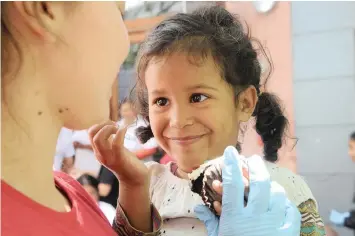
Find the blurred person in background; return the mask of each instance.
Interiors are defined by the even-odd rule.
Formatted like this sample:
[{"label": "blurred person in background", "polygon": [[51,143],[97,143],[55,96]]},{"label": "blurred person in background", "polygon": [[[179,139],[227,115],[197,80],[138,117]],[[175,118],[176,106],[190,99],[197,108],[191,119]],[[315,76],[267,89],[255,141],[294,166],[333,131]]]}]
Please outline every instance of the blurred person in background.
[{"label": "blurred person in background", "polygon": [[115,216],[115,208],[111,205],[105,202],[101,201],[99,201],[100,197],[99,196],[99,181],[94,177],[88,174],[82,174],[77,180],[83,187],[86,191],[93,199],[99,206],[99,207],[107,218],[110,223],[112,224]]},{"label": "blurred person in background", "polygon": [[84,173],[88,173],[96,177],[97,177],[100,169],[101,165],[97,160],[94,153],[89,137],[88,130],[75,130],[73,134],[72,140],[76,155],[75,157],[74,170],[72,174],[76,177],[77,177]]},{"label": "blurred person in background", "polygon": [[[354,230],[354,236],[355,234],[355,210],[352,210],[347,212],[341,213],[335,210],[332,210],[330,214],[330,221],[336,225],[340,227],[346,227]],[[355,132],[353,132],[350,136],[348,146],[348,153],[354,164],[355,162]],[[355,188],[354,190],[353,203],[355,203]]]},{"label": "blurred person in background", "polygon": [[353,132],[350,136],[349,141],[348,154],[353,162],[355,163],[355,132]]},{"label": "blurred person in background", "polygon": [[73,131],[69,129],[63,127],[60,132],[58,137],[55,156],[54,158],[54,162],[53,169],[56,171],[62,171],[66,173],[70,173],[73,167],[74,163],[75,151],[74,146],[72,141]]},{"label": "blurred person in background", "polygon": [[136,111],[135,110],[132,103],[131,102],[128,98],[124,98],[120,103],[119,110],[119,119],[120,119],[118,123],[119,126],[131,125],[132,124],[136,121],[142,121],[142,119],[137,119],[140,118]]},{"label": "blurred person in background", "polygon": [[119,128],[127,127],[127,131],[125,135],[124,144],[125,147],[132,152],[141,160],[145,162],[153,160],[153,155],[157,150],[157,144],[155,138],[150,138],[147,142],[143,142],[137,137],[137,133],[140,129],[140,127],[146,127],[147,125],[141,116],[136,114],[137,113],[131,101],[127,98],[120,103],[120,107],[119,111],[120,115],[120,119],[117,123]]},{"label": "blurred person in background", "polygon": [[98,177],[98,183],[99,181],[98,188],[98,192],[100,197],[100,201],[105,202],[111,205],[116,208],[117,206],[117,202],[119,190],[119,182],[116,176],[108,169],[104,166],[102,165],[99,172]]}]

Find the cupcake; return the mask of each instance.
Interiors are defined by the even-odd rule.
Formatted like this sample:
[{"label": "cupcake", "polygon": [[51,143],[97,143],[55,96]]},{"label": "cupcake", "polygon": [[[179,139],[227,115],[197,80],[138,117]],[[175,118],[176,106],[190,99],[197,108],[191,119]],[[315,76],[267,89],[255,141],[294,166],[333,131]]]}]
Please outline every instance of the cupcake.
[{"label": "cupcake", "polygon": [[[218,180],[222,183],[222,174],[223,158],[219,158],[212,160],[205,163],[188,175],[190,182],[191,191],[200,195],[204,203],[213,213],[217,214],[213,206],[214,201],[222,202],[222,196],[220,195],[213,189],[212,184],[214,180]],[[244,161],[243,168],[246,169],[246,164]],[[247,192],[245,198],[245,204],[247,199]]]}]

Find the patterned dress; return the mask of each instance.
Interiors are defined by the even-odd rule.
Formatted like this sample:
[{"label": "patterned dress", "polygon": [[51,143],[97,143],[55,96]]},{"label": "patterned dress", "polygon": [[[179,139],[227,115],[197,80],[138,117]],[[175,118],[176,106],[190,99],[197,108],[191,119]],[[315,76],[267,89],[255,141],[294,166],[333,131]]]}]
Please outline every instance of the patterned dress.
[{"label": "patterned dress", "polygon": [[318,212],[318,208],[316,200],[313,195],[310,189],[303,178],[300,176],[295,174],[291,171],[286,168],[280,167],[276,164],[267,162],[267,166],[271,176],[271,179],[277,182],[284,187],[288,197],[298,208],[300,212],[302,217],[301,228],[301,236],[322,236],[326,235],[325,228],[324,224]]},{"label": "patterned dress", "polygon": [[324,225],[317,210],[317,206],[313,199],[309,199],[298,206],[298,208],[301,214],[302,218],[301,231],[301,235],[304,236],[321,236],[325,235],[325,230]]},{"label": "patterned dress", "polygon": [[[146,163],[151,173],[151,183],[150,190],[151,200],[154,206],[152,206],[153,233],[145,234],[136,230],[131,227],[123,211],[119,211],[118,218],[115,222],[114,228],[119,235],[130,235],[135,236],[146,235],[156,235],[179,236],[183,235],[190,236],[206,236],[207,232],[203,223],[197,219],[193,210],[196,205],[203,203],[201,197],[191,191],[187,180],[181,179],[172,174],[172,167],[173,163],[162,165],[154,162]],[[310,189],[302,177],[295,174],[286,168],[280,167],[273,163],[265,162],[272,180],[278,182],[285,190],[290,201],[297,205],[302,217],[301,232],[300,236],[322,236],[326,235],[323,222],[318,212],[318,208],[317,203]]]}]

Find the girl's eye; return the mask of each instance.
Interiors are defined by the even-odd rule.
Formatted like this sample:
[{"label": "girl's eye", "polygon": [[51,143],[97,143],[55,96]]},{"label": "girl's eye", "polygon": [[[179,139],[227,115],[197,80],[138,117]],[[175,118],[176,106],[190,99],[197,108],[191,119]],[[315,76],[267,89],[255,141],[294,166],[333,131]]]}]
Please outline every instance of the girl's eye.
[{"label": "girl's eye", "polygon": [[190,99],[190,102],[195,103],[197,103],[202,102],[208,98],[208,97],[202,94],[193,94]]},{"label": "girl's eye", "polygon": [[168,99],[164,98],[159,98],[155,100],[155,104],[160,107],[168,105],[169,102]]}]

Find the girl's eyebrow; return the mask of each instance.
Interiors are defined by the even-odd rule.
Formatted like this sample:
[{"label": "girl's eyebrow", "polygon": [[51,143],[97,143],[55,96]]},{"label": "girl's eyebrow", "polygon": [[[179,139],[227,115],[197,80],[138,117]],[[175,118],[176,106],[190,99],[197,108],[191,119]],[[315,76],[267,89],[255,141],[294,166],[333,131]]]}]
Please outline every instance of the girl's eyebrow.
[{"label": "girl's eyebrow", "polygon": [[[214,87],[209,86],[205,84],[201,83],[202,84],[197,84],[186,88],[188,89],[186,90],[206,89],[216,91],[218,91],[218,89]],[[164,89],[157,89],[152,91],[152,94],[157,96],[162,95],[166,92]]]},{"label": "girl's eyebrow", "polygon": [[187,88],[190,90],[199,89],[207,89],[217,91],[217,89],[215,88],[202,83],[200,84],[195,85]]}]

